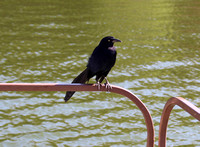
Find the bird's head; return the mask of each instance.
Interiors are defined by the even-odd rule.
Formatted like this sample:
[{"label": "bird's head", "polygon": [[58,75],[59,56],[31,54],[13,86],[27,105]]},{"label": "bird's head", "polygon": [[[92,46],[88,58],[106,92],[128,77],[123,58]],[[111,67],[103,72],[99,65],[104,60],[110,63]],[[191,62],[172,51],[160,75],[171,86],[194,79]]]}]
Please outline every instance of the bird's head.
[{"label": "bird's head", "polygon": [[104,37],[100,42],[100,45],[104,46],[111,47],[113,46],[115,42],[120,42],[122,41],[111,36],[106,36],[108,37]]}]

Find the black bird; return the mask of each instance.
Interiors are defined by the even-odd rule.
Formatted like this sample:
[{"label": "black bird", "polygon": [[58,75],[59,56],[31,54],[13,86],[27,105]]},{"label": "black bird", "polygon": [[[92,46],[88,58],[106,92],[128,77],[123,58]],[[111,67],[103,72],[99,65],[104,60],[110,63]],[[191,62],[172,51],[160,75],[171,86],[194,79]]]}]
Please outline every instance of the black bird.
[{"label": "black bird", "polygon": [[[117,56],[116,48],[113,46],[115,42],[121,42],[120,40],[115,38],[111,36],[107,36],[102,39],[99,44],[94,50],[88,61],[87,68],[75,78],[72,82],[73,83],[86,83],[91,78],[96,75],[96,82],[99,90],[100,86],[100,84],[105,78],[106,82],[106,87],[108,88],[112,88],[109,83],[106,77],[109,72],[114,65],[116,60],[116,54]],[[69,99],[70,99],[75,92],[76,91],[67,91],[64,99],[66,103]]]}]

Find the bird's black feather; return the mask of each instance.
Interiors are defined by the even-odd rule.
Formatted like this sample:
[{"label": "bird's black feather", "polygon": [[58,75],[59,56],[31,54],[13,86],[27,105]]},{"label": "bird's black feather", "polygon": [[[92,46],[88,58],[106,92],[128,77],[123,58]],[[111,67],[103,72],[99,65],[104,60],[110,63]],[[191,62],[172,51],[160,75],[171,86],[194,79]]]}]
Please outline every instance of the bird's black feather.
[{"label": "bird's black feather", "polygon": [[[121,42],[121,41],[111,36],[107,36],[102,39],[99,44],[94,50],[88,61],[87,68],[75,78],[72,82],[73,83],[86,83],[91,78],[96,75],[96,82],[101,83],[108,74],[111,69],[114,65],[116,60],[116,54],[117,56],[116,48],[112,45],[114,45],[114,42]],[[75,92],[73,91],[67,91],[64,99],[66,103],[69,99],[70,99]]]}]

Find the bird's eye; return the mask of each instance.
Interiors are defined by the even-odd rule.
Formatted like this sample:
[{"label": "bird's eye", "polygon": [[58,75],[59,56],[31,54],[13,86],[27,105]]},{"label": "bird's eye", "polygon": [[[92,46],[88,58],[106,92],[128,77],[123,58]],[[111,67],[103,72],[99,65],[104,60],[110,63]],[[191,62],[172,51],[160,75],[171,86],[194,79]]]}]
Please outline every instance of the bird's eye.
[{"label": "bird's eye", "polygon": [[110,42],[110,40],[107,41]]}]

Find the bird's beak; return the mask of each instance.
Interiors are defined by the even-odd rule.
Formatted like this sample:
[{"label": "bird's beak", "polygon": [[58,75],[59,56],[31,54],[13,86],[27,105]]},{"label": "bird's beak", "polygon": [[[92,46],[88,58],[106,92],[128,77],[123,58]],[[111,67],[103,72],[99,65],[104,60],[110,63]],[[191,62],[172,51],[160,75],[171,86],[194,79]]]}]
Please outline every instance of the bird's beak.
[{"label": "bird's beak", "polygon": [[113,41],[113,43],[116,42],[121,42],[121,40],[117,39],[113,39],[112,43]]}]

